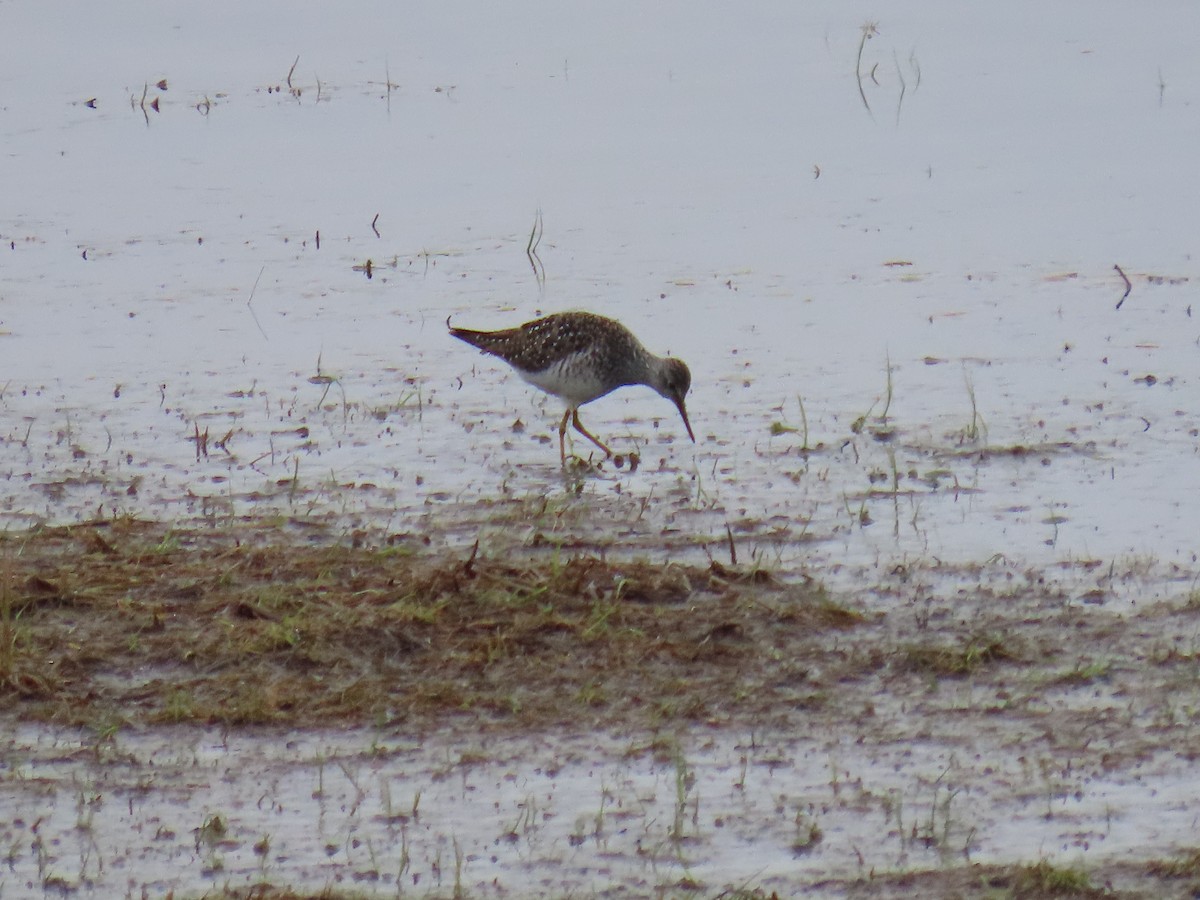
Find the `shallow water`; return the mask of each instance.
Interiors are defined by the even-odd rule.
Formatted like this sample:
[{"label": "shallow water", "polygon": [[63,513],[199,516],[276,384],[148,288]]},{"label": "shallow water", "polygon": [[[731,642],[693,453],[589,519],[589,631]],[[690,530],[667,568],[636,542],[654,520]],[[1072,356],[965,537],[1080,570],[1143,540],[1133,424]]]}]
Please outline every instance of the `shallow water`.
[{"label": "shallow water", "polygon": [[633,893],[661,891],[688,881],[710,892],[745,884],[790,893],[832,878],[866,877],[872,872],[1010,861],[1015,849],[1077,862],[1140,860],[1146,846],[1181,847],[1199,815],[1190,767],[1172,754],[1149,756],[1121,773],[1072,764],[1033,745],[1027,758],[997,757],[986,739],[923,740],[907,734],[885,744],[837,733],[808,739],[701,732],[653,753],[635,742],[605,739],[482,738],[424,744],[361,731],[263,735],[182,729],[122,737],[98,749],[65,735],[22,729],[3,746],[6,792],[37,813],[17,817],[0,832],[8,866],[5,882],[15,892],[63,884],[104,892],[118,887],[130,895],[243,887],[282,877],[294,885],[331,885],[402,894],[464,888],[475,897],[540,887],[555,893],[619,888]]},{"label": "shallow water", "polygon": [[[74,28],[101,28],[112,55],[12,60],[1,79],[15,99],[4,117],[10,192],[4,237],[3,513],[10,526],[124,513],[170,519],[240,517],[269,510],[383,530],[425,529],[469,544],[476,535],[455,523],[459,504],[562,492],[551,441],[558,404],[446,336],[443,320],[502,327],[552,309],[586,307],[623,318],[653,349],[686,357],[696,375],[690,405],[701,440],[693,448],[669,406],[645,389],[621,391],[585,410],[594,430],[646,459],[636,475],[612,471],[585,484],[583,503],[620,491],[648,535],[674,516],[700,542],[741,521],[753,546],[781,533],[834,539],[842,563],[915,553],[968,561],[1001,553],[1030,561],[1152,553],[1170,563],[1191,560],[1195,519],[1185,500],[1200,482],[1196,414],[1186,399],[1198,366],[1191,258],[1195,62],[1178,41],[1179,17],[1065,19],[1032,37],[990,22],[989,54],[953,35],[959,12],[899,11],[862,49],[875,71],[860,100],[853,71],[862,25],[833,5],[731,23],[692,11],[684,34],[666,11],[640,12],[637,29],[531,7],[504,26],[515,37],[531,16],[548,39],[507,45],[469,39],[501,23],[400,22],[378,9],[380,47],[357,51],[358,30],[291,13],[252,54],[244,35],[202,64],[196,53],[225,23],[179,7],[161,21],[99,20],[84,6]],[[524,251],[536,210],[543,215],[540,287]],[[850,427],[863,415],[894,437],[882,445]],[[35,31],[50,24],[33,4],[9,5]],[[801,428],[803,401],[812,457],[798,434],[771,435],[772,424]],[[1121,263],[1135,288],[1119,310]],[[1020,43],[1019,66],[993,44]],[[1063,150],[1087,145],[1087,165]]]},{"label": "shallow water", "polygon": [[[363,3],[328,11],[287,6],[125,8],[4,3],[5,30],[22,36],[0,62],[3,209],[0,216],[0,518],[7,529],[125,514],[215,526],[276,513],[299,525],[507,554],[542,544],[698,561],[735,552],[785,575],[810,573],[865,604],[890,609],[889,573],[920,560],[939,590],[962,588],[961,565],[1055,571],[1072,597],[1104,585],[1108,602],[1130,605],[1186,594],[1196,578],[1200,329],[1194,316],[1199,66],[1193,47],[1200,7],[1172,2],[1148,10],[1006,7],[1003,15],[947,3],[893,4],[859,54],[865,16],[838,3],[766,6],[736,18],[688,4],[606,6],[602,14],[536,4],[470,13]],[[121,740],[134,762],[98,767],[50,733],[18,735],[8,757],[34,753],[26,775],[6,783],[14,802],[37,798],[60,843],[53,870],[94,885],[248,883],[264,864],[283,882],[397,876],[396,832],[412,840],[410,876],[451,885],[456,836],[467,884],[508,883],[567,866],[582,889],[624,879],[656,885],[692,875],[714,885],[740,865],[767,888],[778,871],[851,875],[923,853],[899,838],[856,842],[859,813],[886,827],[879,797],[900,790],[915,821],[935,803],[929,781],[957,765],[968,805],[979,765],[996,784],[1025,780],[1008,746],[859,748],[780,737],[768,745],[789,760],[786,778],[754,763],[745,789],[733,788],[747,736],[718,734],[687,746],[700,786],[699,851],[671,844],[673,766],[624,761],[604,736],[548,738],[539,765],[487,763],[437,783],[396,774],[438,765],[415,749],[366,756],[360,736],[300,735],[281,758],[271,740],[235,735],[217,752],[211,735],[171,732]],[[584,409],[587,426],[643,465],[564,480],[552,438],[561,407],[446,335],[445,322],[496,328],[569,307],[620,317],[652,348],[689,361],[694,446],[672,408],[646,389],[623,390]],[[1118,773],[1088,773],[1082,800],[1052,799],[1049,821],[1007,815],[1024,797],[989,791],[971,858],[1022,859],[1089,846],[1165,852],[1195,803],[1171,804],[1189,766],[1168,753]],[[637,814],[572,847],[577,820],[597,814],[607,790]],[[826,840],[798,861],[790,854],[795,808],[819,808]],[[356,802],[340,767],[322,797],[311,797],[321,752],[348,763],[369,790]],[[195,850],[192,832],[209,813],[228,816],[237,846]],[[421,823],[379,822],[382,782],[400,806],[422,789]],[[141,850],[106,842],[159,818],[175,833]],[[831,764],[868,783],[872,798],[852,803],[829,786]],[[1135,829],[1099,810],[1129,808],[1157,797]],[[21,852],[10,871],[30,885],[47,872]],[[545,229],[534,261],[525,250],[538,211]],[[269,769],[269,789],[249,802],[245,787]],[[138,792],[137,778],[166,779],[171,790]],[[262,832],[275,836],[264,860],[251,851]],[[85,813],[122,828],[75,827]],[[539,821],[521,819],[525,797],[536,798]],[[508,820],[526,822],[515,842],[502,836]],[[36,818],[9,830],[23,844]]]}]

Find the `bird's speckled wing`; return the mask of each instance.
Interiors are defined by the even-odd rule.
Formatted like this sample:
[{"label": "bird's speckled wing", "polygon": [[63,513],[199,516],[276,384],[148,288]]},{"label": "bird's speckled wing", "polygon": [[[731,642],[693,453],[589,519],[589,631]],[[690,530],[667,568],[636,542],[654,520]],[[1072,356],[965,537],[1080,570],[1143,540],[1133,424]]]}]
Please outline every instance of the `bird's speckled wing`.
[{"label": "bird's speckled wing", "polygon": [[531,373],[541,372],[583,354],[597,354],[603,358],[612,353],[615,345],[621,345],[625,352],[641,353],[641,346],[626,328],[614,320],[587,313],[563,313],[528,322],[516,328],[490,332],[453,328],[450,334],[477,347],[485,353],[497,356],[519,369]]}]

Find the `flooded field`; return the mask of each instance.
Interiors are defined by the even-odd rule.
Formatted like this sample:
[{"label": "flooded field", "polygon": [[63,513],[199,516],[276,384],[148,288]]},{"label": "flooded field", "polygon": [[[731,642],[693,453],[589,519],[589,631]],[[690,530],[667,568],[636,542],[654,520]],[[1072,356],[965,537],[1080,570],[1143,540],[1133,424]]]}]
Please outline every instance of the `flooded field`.
[{"label": "flooded field", "polygon": [[[36,3],[0,3],[14,45],[0,65],[3,206],[0,210],[0,501],[5,743],[0,749],[0,896],[246,893],[258,886],[372,896],[912,895],[960,896],[981,884],[1016,897],[1064,886],[1186,897],[1198,887],[1197,668],[1200,324],[1195,314],[1200,68],[1191,45],[1200,11],[1182,2],[1135,13],[1079,7],[995,13],[935,2],[850,10],[840,4],[770,5],[735,18],[683,4],[585,13],[538,4],[465,13],[361,4],[325,12],[264,3],[248,10],[71,6],[68,26]],[[499,329],[557,309],[587,309],[623,320],[651,350],[688,361],[694,446],[672,406],[644,388],[622,390],[585,408],[587,427],[639,467],[594,459],[563,473],[555,444],[561,405],[449,336],[445,324]],[[524,670],[495,669],[485,647],[455,669],[466,636],[521,628],[555,608],[554,654],[536,644]],[[257,634],[303,613],[305,625],[203,661],[154,644],[161,622],[189,624],[188,641]],[[409,597],[396,584],[461,567],[512,566],[522,604],[434,580]],[[445,633],[413,645],[412,620],[372,633],[403,599]],[[631,644],[616,658],[589,654],[597,608]],[[627,607],[631,566],[673,584]],[[538,604],[570,564],[596,566],[597,576]],[[372,690],[355,710],[329,687],[349,670]],[[391,634],[408,669],[355,650]],[[296,696],[259,696],[263,664]],[[853,626],[812,625],[812,608],[843,610]],[[438,702],[419,705],[399,687],[420,682]],[[332,586],[300,564],[320,552]],[[577,679],[556,707],[554,676]],[[518,684],[525,705],[501,701]]]},{"label": "flooded field", "polygon": [[[637,743],[590,739],[478,740],[429,748],[361,733],[225,734],[188,729],[120,740],[98,757],[78,744],[19,734],[4,750],[37,760],[18,769],[27,780],[8,787],[10,795],[39,812],[36,819],[18,818],[3,829],[11,858],[6,893],[100,888],[159,896],[172,889],[198,894],[280,882],[332,889],[334,896],[612,896],[713,896],[751,884],[767,894],[912,893],[913,874],[940,871],[960,896],[962,879],[1003,896],[1024,874],[985,863],[1010,857],[1013,846],[1071,861],[1061,869],[1081,884],[1145,891],[1145,896],[1186,896],[1196,863],[1176,862],[1188,878],[1152,879],[1137,851],[1149,841],[1162,842],[1195,828],[1195,807],[1184,808],[1170,796],[1193,785],[1182,763],[1151,757],[1121,776],[1049,756],[984,766],[980,746],[912,740],[880,747],[831,738],[808,741],[718,732],[666,748],[658,760]],[[1095,846],[1106,863],[1074,870]],[[1146,799],[1149,782],[1163,787]]]},{"label": "flooded field", "polygon": [[190,533],[122,523],[51,530],[5,541],[6,588],[0,608],[0,659],[12,729],[0,752],[9,823],[0,834],[13,892],[257,893],[267,884],[342,895],[655,895],[904,893],[923,875],[932,894],[958,895],[964,882],[1035,897],[1060,884],[1161,897],[1196,885],[1194,757],[1199,596],[1194,588],[1170,602],[1132,601],[1145,572],[1017,571],[1004,561],[956,569],[918,564],[897,568],[855,593],[832,594],[810,579],[778,579],[761,569],[600,561],[595,547],[549,563],[514,563],[517,551],[432,561],[427,553],[290,540],[248,530]]}]

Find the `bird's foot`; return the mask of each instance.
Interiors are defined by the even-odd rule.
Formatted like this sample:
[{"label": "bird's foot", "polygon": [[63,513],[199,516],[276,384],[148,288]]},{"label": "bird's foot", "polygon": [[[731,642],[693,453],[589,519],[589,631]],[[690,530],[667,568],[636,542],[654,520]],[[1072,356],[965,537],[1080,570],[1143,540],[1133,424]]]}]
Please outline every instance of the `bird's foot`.
[{"label": "bird's foot", "polygon": [[590,453],[586,458],[574,453],[570,453],[563,459],[563,469],[566,474],[585,475],[602,471],[603,463],[605,458],[597,459]]},{"label": "bird's foot", "polygon": [[624,464],[628,461],[630,474],[636,471],[640,464],[641,460],[640,455],[635,451],[631,451],[628,455],[617,453],[612,457],[614,466],[618,469],[623,468]]}]

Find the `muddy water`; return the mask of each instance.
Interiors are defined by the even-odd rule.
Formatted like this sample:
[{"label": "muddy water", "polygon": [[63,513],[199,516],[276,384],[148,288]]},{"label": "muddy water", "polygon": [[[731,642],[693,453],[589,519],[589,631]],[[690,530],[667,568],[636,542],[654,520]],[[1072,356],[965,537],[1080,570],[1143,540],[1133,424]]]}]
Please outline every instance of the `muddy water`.
[{"label": "muddy water", "polygon": [[1150,756],[1122,773],[1040,756],[999,758],[986,740],[862,742],[842,734],[800,741],[769,734],[701,734],[651,750],[627,740],[522,738],[416,742],[365,733],[226,734],[188,729],[122,737],[98,748],[63,735],[21,728],[3,747],[7,794],[27,809],[4,826],[8,886],[14,893],[57,885],[137,894],[247,887],[263,880],[404,894],[461,888],[476,896],[500,896],[538,886],[556,893],[616,888],[648,893],[690,882],[709,892],[748,883],[789,894],[825,879],[867,877],[870,873],[1010,860],[1015,845],[1057,858],[1137,859],[1147,843],[1171,846],[1194,827],[1197,810],[1188,765],[1170,754]]},{"label": "muddy water", "polygon": [[[336,16],[266,4],[233,16],[174,6],[149,19],[133,8],[74,6],[65,23],[35,3],[5,4],[6,30],[23,36],[1,62],[4,209],[0,214],[0,518],[7,529],[125,514],[216,527],[263,515],[329,532],[504,554],[551,546],[669,559],[738,556],[789,576],[808,573],[883,615],[918,596],[894,590],[898,574],[920,565],[931,593],[974,596],[978,571],[1051,573],[1069,601],[1097,596],[1133,615],[1149,601],[1185,597],[1197,575],[1198,367],[1194,247],[1197,59],[1186,39],[1200,24],[1190,4],[1138,14],[1036,10],[1041,27],[938,4],[899,4],[873,31],[840,4],[788,5],[733,21],[686,6],[589,16],[536,5],[457,21],[450,12],[340,6]],[[684,739],[678,764],[623,754],[630,737],[555,735],[487,747],[488,763],[457,765],[474,747],[458,735],[371,752],[372,735],[123,734],[96,759],[67,735],[22,729],[9,741],[4,784],[11,885],[195,888],[267,877],[282,883],[429,886],[463,884],[554,885],[779,883],[933,862],[909,824],[946,832],[937,845],[974,858],[1024,860],[1099,846],[1142,856],[1173,851],[1172,833],[1194,824],[1194,799],[1177,799],[1190,767],[1163,744],[1135,764],[1052,779],[1032,772],[1019,735],[921,738],[919,728],[890,744],[723,734]],[[588,427],[644,463],[564,480],[551,435],[560,411],[498,365],[447,338],[444,321],[499,327],[565,307],[619,316],[653,349],[686,358],[694,373],[692,446],[671,408],[646,390],[624,390],[586,409]],[[676,779],[683,764],[694,776],[675,840]],[[811,816],[826,838],[798,856],[791,844]],[[545,228],[534,260],[524,252],[538,210]],[[398,818],[421,791],[420,817]]]},{"label": "muddy water", "polygon": [[[462,505],[574,494],[558,473],[551,441],[559,405],[445,335],[446,316],[475,327],[507,326],[547,310],[584,307],[620,317],[652,348],[690,361],[698,444],[689,444],[672,409],[644,388],[622,391],[586,409],[593,429],[646,460],[635,475],[611,469],[584,481],[579,503],[622,501],[616,527],[651,544],[667,527],[705,545],[734,527],[751,551],[798,559],[796,536],[833,542],[826,559],[855,564],[914,554],[968,562],[1002,554],[1033,563],[1151,553],[1170,565],[1190,562],[1195,520],[1185,499],[1200,485],[1196,415],[1188,400],[1198,370],[1193,263],[1185,240],[1195,215],[1185,198],[1193,124],[1186,113],[1191,56],[1162,60],[1165,22],[1120,23],[1120,48],[1102,23],[1049,30],[1037,47],[1069,93],[1054,116],[1010,113],[1008,99],[1038,92],[994,83],[993,61],[927,34],[925,14],[913,9],[862,44],[875,68],[861,97],[852,73],[864,32],[832,6],[786,22],[810,52],[784,54],[761,76],[763,46],[793,46],[763,22],[749,22],[732,60],[721,21],[697,20],[687,51],[655,31],[655,16],[618,41],[620,62],[596,54],[614,34],[550,15],[551,50],[466,49],[434,18],[421,41],[396,23],[398,47],[347,62],[344,26],[298,19],[249,55],[238,40],[206,67],[195,51],[222,25],[199,16],[173,22],[78,21],[112,39],[70,58],[16,60],[1,74],[16,98],[6,117],[8,215],[1,221],[3,388],[0,398],[0,513],[10,527],[122,514],[219,522],[268,512],[379,532],[425,531],[436,541],[472,543],[478,529]],[[1056,154],[1110,113],[1115,95],[1127,131],[1155,130],[1156,167],[1141,142],[1113,138],[1089,146],[1089,169]],[[1112,91],[1139,47],[1181,73],[1145,97]],[[329,36],[312,52],[268,58],[308,28]],[[13,9],[33,35],[55,26],[32,5]],[[1046,140],[1043,150],[1014,156],[995,144],[999,134],[1010,144]],[[534,260],[524,253],[538,209],[544,230]],[[1118,262],[1134,288],[1121,310]],[[969,59],[971,79],[946,77]]]}]

